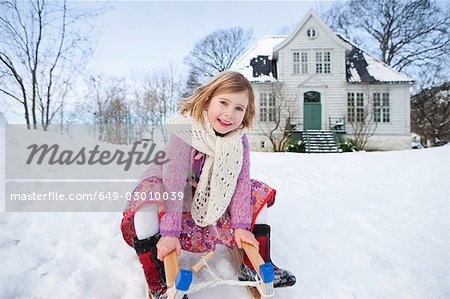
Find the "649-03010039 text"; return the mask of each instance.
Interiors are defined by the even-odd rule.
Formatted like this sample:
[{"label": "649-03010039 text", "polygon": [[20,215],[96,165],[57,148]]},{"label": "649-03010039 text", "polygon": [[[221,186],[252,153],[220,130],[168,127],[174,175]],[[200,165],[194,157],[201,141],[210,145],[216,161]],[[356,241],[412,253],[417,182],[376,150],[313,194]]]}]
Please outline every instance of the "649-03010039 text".
[{"label": "649-03010039 text", "polygon": [[129,200],[141,200],[156,201],[183,200],[184,196],[184,192],[127,192],[123,195],[118,192],[102,191],[96,191],[93,193],[64,193],[51,191],[46,193],[39,193],[35,192],[27,193],[10,193],[10,201],[97,201],[112,201],[124,199]]}]

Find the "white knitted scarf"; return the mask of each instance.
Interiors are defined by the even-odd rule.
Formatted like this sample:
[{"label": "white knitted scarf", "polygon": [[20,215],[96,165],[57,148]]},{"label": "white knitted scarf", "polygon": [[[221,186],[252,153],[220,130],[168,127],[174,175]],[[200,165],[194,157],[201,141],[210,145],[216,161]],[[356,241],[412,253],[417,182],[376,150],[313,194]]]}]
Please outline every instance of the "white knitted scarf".
[{"label": "white knitted scarf", "polygon": [[243,158],[243,151],[242,136],[244,133],[244,129],[238,129],[231,132],[222,137],[216,135],[214,130],[208,120],[206,111],[203,112],[204,122],[204,126],[197,120],[193,117],[179,114],[168,121],[168,131],[187,143],[200,152],[205,154],[205,160],[192,203],[191,210],[192,217],[197,225],[203,227],[216,223],[226,210],[234,193],[238,177],[241,170]]}]

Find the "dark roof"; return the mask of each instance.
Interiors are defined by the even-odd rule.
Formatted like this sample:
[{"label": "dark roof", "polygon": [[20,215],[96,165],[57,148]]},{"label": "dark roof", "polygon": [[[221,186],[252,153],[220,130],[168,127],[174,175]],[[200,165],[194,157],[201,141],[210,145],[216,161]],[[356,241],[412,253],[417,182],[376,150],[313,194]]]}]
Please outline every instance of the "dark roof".
[{"label": "dark roof", "polygon": [[346,55],[346,76],[347,82],[353,82],[354,76],[351,72],[352,68],[356,70],[362,83],[381,83],[377,80],[371,75],[370,75],[367,69],[368,63],[367,63],[361,50],[355,47]]}]

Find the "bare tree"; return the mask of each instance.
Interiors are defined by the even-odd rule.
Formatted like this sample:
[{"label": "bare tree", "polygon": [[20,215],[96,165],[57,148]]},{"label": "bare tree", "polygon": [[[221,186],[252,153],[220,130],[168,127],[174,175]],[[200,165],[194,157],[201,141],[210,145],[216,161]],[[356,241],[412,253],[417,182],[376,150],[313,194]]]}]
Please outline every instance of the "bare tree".
[{"label": "bare tree", "polygon": [[366,86],[363,93],[355,93],[356,97],[353,102],[353,106],[350,106],[351,111],[346,119],[352,128],[352,135],[357,147],[361,150],[365,148],[370,137],[373,136],[378,126],[378,124],[381,120],[380,109],[382,109],[380,105],[375,106],[374,95],[370,87]]},{"label": "bare tree", "polygon": [[88,132],[100,141],[103,141],[116,144],[128,144],[136,140],[136,130],[132,127],[133,117],[130,102],[130,96],[127,92],[128,88],[123,78],[119,78],[96,75],[89,78],[86,83],[87,89],[84,101],[77,105],[74,113],[72,113],[71,121],[81,121],[83,124],[92,126],[93,129]]},{"label": "bare tree", "polygon": [[46,130],[56,113],[63,107],[65,97],[73,80],[92,53],[90,45],[90,33],[84,34],[79,24],[86,21],[99,14],[101,10],[83,11],[71,9],[65,1],[55,1],[35,0],[22,1],[12,0],[0,0],[0,92],[6,95],[12,100],[21,104],[23,108],[23,114],[28,128],[36,128],[38,123]]},{"label": "bare tree", "polygon": [[201,83],[197,80],[200,80],[198,78],[200,77],[196,70],[192,69],[190,69],[186,80],[184,90],[182,94],[183,99],[184,98],[187,98],[192,94],[194,90],[201,86]]},{"label": "bare tree", "polygon": [[[190,67],[190,78],[187,80],[195,81],[201,84],[218,73],[229,69],[232,65],[243,53],[247,48],[252,38],[253,34],[252,30],[246,30],[240,27],[234,27],[227,29],[222,29],[214,31],[198,41],[195,45],[193,49],[185,59],[185,63]],[[192,91],[192,90],[188,91],[189,95]]]},{"label": "bare tree", "polygon": [[[416,75],[420,70],[434,68],[449,63],[450,47],[450,7],[447,2],[446,7],[440,7],[436,1],[426,0],[351,0],[346,2],[336,4],[328,11],[324,13],[326,21],[336,32],[340,33],[374,54],[382,61],[399,71],[403,71],[422,79]],[[449,74],[447,69],[443,76],[448,78]]]},{"label": "bare tree", "polygon": [[101,141],[117,144],[129,144],[132,138],[131,138],[133,134],[131,124],[131,118],[130,109],[122,90],[116,90],[118,89],[110,91],[112,92],[107,99],[106,105],[100,115],[98,115],[99,120],[103,126],[102,139]]},{"label": "bare tree", "polygon": [[418,134],[426,139],[429,146],[434,146],[436,142],[445,141],[450,141],[450,82],[441,85],[441,86],[425,89],[412,97],[411,106],[411,126],[412,131]]},{"label": "bare tree", "polygon": [[141,130],[150,133],[150,139],[153,139],[155,129],[160,128],[164,140],[167,140],[167,133],[164,128],[163,125],[169,117],[177,112],[181,92],[179,75],[172,65],[162,69],[156,70],[140,79],[142,82],[135,85],[134,98],[135,96],[134,108],[137,115],[137,122],[140,126]]},{"label": "bare tree", "polygon": [[283,87],[283,83],[279,82],[267,83],[262,90],[260,101],[265,103],[260,103],[259,118],[260,116],[259,128],[263,136],[266,136],[269,140],[272,146],[272,150],[275,152],[281,152],[285,150],[291,136],[291,122],[294,116],[297,112],[294,96],[288,92]]}]

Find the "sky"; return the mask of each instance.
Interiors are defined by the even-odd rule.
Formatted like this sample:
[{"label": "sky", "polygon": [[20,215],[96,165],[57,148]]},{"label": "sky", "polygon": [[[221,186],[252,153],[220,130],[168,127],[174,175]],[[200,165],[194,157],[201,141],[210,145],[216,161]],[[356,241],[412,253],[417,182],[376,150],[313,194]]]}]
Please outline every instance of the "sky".
[{"label": "sky", "polygon": [[[183,75],[187,69],[183,62],[183,58],[187,56],[196,42],[215,30],[239,26],[245,29],[253,29],[254,35],[254,40],[252,44],[266,35],[279,34],[287,34],[293,30],[311,8],[319,12],[325,10],[338,1],[195,1],[111,1],[107,10],[93,21],[96,32],[95,53],[86,69],[85,73],[130,78],[135,73],[147,73],[171,65]],[[7,116],[9,123],[23,123],[23,118],[20,107],[15,106],[8,102],[5,109],[10,111]],[[87,1],[69,1],[73,5],[85,8],[94,7],[103,2]],[[13,112],[17,107],[18,113]]]},{"label": "sky", "polygon": [[[138,74],[144,74],[171,66],[182,77],[187,72],[187,68],[183,60],[193,48],[196,42],[216,30],[229,28],[237,26],[253,30],[254,38],[250,46],[266,35],[287,34],[293,30],[311,8],[320,11],[330,6],[333,2],[329,1],[173,1],[68,1],[74,8],[89,9],[98,8],[106,5],[107,9],[85,26],[93,26],[95,41],[92,45],[95,49],[94,54],[85,70],[85,74],[124,78],[129,79]],[[3,105],[8,123],[23,123],[22,107],[6,101]],[[82,84],[82,81],[77,81],[77,85]],[[80,97],[74,95],[73,100]],[[80,86],[77,90],[85,89]],[[83,30],[87,29],[82,25]]]},{"label": "sky", "polygon": [[[167,66],[171,64],[175,67],[183,68],[183,59],[194,46],[195,42],[217,29],[238,26],[248,29],[253,29],[255,42],[266,35],[277,34],[285,34],[297,24],[311,8],[320,9],[328,6],[333,2],[327,1],[234,1],[220,2],[216,1],[200,2],[180,1],[170,2],[148,1],[113,1],[109,10],[95,20],[95,25],[98,30],[98,38],[95,55],[89,66],[89,70],[116,76],[127,76],[136,71],[149,71]],[[92,5],[90,2],[78,2],[82,6]]]},{"label": "sky", "polygon": [[[70,5],[83,9],[98,8],[106,3],[107,9],[85,26],[94,26],[95,40],[93,46],[95,51],[93,56],[86,68],[85,74],[92,75],[101,75],[130,79],[136,74],[144,74],[170,66],[182,77],[188,70],[182,59],[187,56],[197,41],[216,30],[240,26],[245,29],[253,29],[254,39],[249,45],[253,44],[266,35],[289,34],[312,7],[317,11],[324,10],[334,2],[328,1],[171,1],[112,1],[108,2],[90,1],[69,1]],[[22,106],[7,100],[2,106],[2,110],[7,111],[6,118],[9,123],[23,123]],[[83,89],[82,80],[76,82],[78,91]],[[80,96],[74,96],[65,103],[75,100]]]}]

